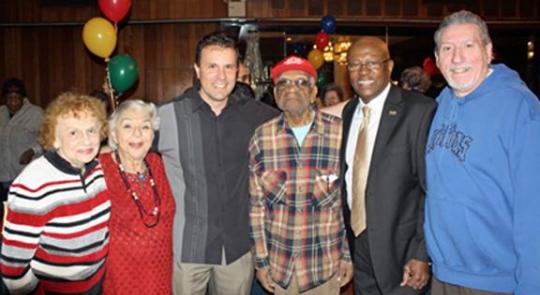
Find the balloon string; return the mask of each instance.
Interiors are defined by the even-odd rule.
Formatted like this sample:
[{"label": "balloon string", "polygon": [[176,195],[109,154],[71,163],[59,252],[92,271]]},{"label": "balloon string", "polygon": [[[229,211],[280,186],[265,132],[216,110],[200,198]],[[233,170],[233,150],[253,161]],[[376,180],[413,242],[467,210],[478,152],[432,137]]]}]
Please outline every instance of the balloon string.
[{"label": "balloon string", "polygon": [[[111,108],[113,112],[115,111],[117,106],[117,102],[114,93],[113,95],[113,91],[109,91],[109,95],[111,104]],[[110,85],[109,86],[110,88]]]},{"label": "balloon string", "polygon": [[112,111],[114,112],[116,110],[117,104],[117,103],[112,86],[111,80],[110,79],[110,75],[108,70],[108,66],[107,65],[106,74],[106,88],[108,89],[104,89],[109,97]]}]

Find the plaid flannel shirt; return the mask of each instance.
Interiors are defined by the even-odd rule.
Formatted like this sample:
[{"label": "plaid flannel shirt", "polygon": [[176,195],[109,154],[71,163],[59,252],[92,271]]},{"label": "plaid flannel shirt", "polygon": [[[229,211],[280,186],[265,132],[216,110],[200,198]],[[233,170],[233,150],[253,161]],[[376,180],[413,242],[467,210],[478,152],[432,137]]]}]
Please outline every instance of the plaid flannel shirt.
[{"label": "plaid flannel shirt", "polygon": [[313,123],[300,148],[283,115],[269,121],[256,130],[250,144],[250,183],[251,205],[250,209],[251,237],[254,243],[257,268],[269,268],[271,279],[286,289],[291,281],[293,272],[296,274],[300,292],[314,288],[326,282],[336,274],[342,261],[351,262],[343,219],[339,173],[339,153],[342,131],[340,118],[317,112]]}]

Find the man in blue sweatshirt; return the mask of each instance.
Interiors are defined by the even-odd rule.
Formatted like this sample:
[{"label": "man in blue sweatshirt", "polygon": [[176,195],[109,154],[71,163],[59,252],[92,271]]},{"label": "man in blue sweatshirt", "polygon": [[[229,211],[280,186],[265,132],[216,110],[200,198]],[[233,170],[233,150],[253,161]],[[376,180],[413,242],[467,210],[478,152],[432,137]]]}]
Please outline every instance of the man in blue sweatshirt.
[{"label": "man in blue sweatshirt", "polygon": [[449,85],[437,98],[439,106],[431,127],[426,150],[427,176],[427,197],[425,207],[425,234],[428,250],[433,263],[432,295],[444,294],[540,294],[540,104],[537,97],[527,88],[516,72],[501,64],[491,65],[492,55],[492,44],[485,22],[476,15],[467,11],[460,11],[446,17],[435,34],[437,64]]}]

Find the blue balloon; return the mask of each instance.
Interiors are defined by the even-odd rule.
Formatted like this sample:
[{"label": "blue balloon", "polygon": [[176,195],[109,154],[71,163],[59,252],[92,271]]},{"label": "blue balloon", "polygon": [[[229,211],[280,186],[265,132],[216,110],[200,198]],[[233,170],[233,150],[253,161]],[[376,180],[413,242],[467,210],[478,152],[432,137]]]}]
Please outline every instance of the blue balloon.
[{"label": "blue balloon", "polygon": [[295,42],[292,44],[292,48],[293,54],[301,57],[305,57],[307,49],[307,45],[305,43],[301,42]]},{"label": "blue balloon", "polygon": [[328,34],[332,34],[335,33],[335,25],[336,21],[334,17],[330,15],[327,15],[322,18],[320,23],[322,30]]}]

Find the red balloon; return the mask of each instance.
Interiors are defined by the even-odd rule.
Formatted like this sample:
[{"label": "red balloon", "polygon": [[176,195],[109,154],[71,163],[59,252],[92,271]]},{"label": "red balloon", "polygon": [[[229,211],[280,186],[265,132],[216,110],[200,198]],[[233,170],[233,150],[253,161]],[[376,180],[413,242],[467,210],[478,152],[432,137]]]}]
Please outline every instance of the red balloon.
[{"label": "red balloon", "polygon": [[100,8],[103,13],[108,19],[112,21],[117,22],[123,19],[127,14],[131,6],[131,0],[99,0],[98,4]]},{"label": "red balloon", "polygon": [[436,74],[438,73],[438,69],[436,65],[436,64],[431,57],[426,57],[423,62],[423,70],[431,77]]},{"label": "red balloon", "polygon": [[323,32],[320,32],[316,34],[315,43],[318,49],[322,51],[324,51],[324,49],[329,43],[329,37],[327,33]]}]

